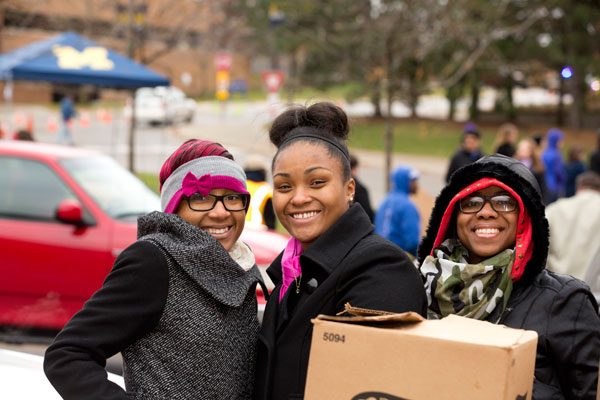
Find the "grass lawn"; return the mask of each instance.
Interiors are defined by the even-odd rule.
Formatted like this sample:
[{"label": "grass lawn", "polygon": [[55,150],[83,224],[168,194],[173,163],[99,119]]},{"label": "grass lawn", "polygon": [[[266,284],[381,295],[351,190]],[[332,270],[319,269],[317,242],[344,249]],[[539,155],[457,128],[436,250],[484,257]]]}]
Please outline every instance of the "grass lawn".
[{"label": "grass lawn", "polygon": [[[453,123],[442,121],[419,120],[413,119],[395,119],[393,129],[393,152],[398,153],[444,157],[449,158],[458,147],[462,133],[463,123]],[[349,142],[350,147],[374,150],[383,150],[385,146],[385,140],[386,124],[385,120],[375,119],[357,119],[351,121],[351,130]],[[490,155],[496,133],[496,128],[480,127],[482,135],[482,146],[485,153]]]},{"label": "grass lawn", "polygon": [[156,193],[159,194],[159,178],[157,174],[147,173],[136,173],[137,177],[141,180],[151,189]]},{"label": "grass lawn", "polygon": [[[393,153],[398,153],[449,158],[459,146],[464,123],[423,119],[394,119],[393,132]],[[351,130],[348,144],[350,147],[384,151],[385,147],[385,139],[386,123],[385,119],[363,118],[356,118],[350,120]],[[596,148],[597,141],[595,132],[591,130],[575,130],[564,128],[565,138],[562,148],[563,160],[567,161],[569,148],[574,145],[581,146],[586,151],[585,160],[589,158],[589,152]],[[482,149],[485,154],[492,154],[494,150],[494,141],[500,124],[488,123],[486,124],[478,124],[482,137]],[[535,132],[545,134],[552,125],[537,125],[519,126],[520,132],[518,139],[529,137]]]}]

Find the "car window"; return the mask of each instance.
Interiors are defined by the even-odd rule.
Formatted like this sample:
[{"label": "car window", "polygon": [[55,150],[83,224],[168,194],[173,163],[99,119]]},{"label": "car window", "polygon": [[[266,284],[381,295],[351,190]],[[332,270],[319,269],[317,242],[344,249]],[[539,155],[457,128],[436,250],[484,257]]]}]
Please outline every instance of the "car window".
[{"label": "car window", "polygon": [[142,88],[137,90],[136,95],[138,97],[152,97],[158,95],[156,94],[155,94],[153,89],[151,88]]},{"label": "car window", "polygon": [[110,157],[100,155],[93,157],[65,159],[60,160],[61,164],[103,211],[113,218],[134,220],[138,216],[160,209],[160,198],[134,175],[120,165]]},{"label": "car window", "polygon": [[38,161],[16,157],[2,156],[0,160],[0,216],[18,218],[54,221],[56,209],[60,202],[66,199],[76,199],[75,195],[56,173],[47,165]]},{"label": "car window", "polygon": [[185,95],[181,90],[174,88],[173,87],[170,93],[170,97],[175,100],[182,101],[184,98],[185,100]]}]

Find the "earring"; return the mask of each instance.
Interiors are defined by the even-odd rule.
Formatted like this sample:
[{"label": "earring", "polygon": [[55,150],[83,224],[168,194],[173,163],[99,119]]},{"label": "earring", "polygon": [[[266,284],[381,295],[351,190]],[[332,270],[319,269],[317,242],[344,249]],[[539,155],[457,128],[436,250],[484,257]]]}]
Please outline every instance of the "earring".
[{"label": "earring", "polygon": [[349,200],[349,203],[353,203],[354,199],[354,198],[352,195]]}]

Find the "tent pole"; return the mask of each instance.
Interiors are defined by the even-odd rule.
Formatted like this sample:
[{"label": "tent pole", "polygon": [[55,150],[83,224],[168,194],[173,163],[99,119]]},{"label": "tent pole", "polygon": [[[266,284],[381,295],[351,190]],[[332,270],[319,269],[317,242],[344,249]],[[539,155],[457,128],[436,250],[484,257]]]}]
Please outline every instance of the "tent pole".
[{"label": "tent pole", "polygon": [[[9,72],[7,78],[4,82],[4,91],[3,95],[7,109],[7,121],[6,126],[7,130],[6,135],[7,133],[7,139],[14,133],[12,124],[13,102],[13,83],[12,74],[13,73]],[[0,125],[0,130],[2,128]]]},{"label": "tent pole", "polygon": [[133,173],[135,173],[134,164],[134,152],[135,136],[136,114],[136,90],[135,88],[130,91],[132,97],[131,108],[132,106],[131,118],[129,130],[129,155],[128,162],[129,170]]}]

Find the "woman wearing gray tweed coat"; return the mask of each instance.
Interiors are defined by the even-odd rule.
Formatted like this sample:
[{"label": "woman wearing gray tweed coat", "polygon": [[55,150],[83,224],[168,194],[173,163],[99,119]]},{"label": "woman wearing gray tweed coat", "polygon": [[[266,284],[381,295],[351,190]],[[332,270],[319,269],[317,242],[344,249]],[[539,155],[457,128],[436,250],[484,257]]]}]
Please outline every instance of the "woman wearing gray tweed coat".
[{"label": "woman wearing gray tweed coat", "polygon": [[[160,175],[162,212],[152,213],[138,219],[138,240],[120,254],[103,285],[61,331],[46,352],[44,367],[47,377],[64,399],[248,399],[252,397],[257,335],[259,330],[255,289],[261,278],[250,249],[239,240],[250,198],[246,188],[244,171],[233,160],[231,154],[219,144],[206,141],[190,140],[176,150],[164,164]],[[123,357],[126,391],[108,380],[105,368],[106,359],[120,351]]]}]

